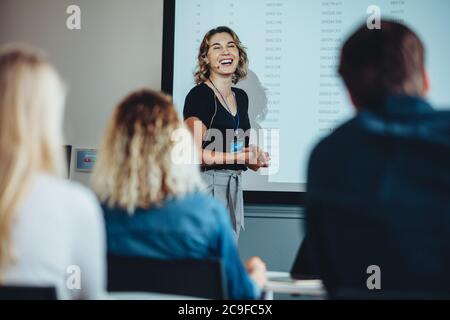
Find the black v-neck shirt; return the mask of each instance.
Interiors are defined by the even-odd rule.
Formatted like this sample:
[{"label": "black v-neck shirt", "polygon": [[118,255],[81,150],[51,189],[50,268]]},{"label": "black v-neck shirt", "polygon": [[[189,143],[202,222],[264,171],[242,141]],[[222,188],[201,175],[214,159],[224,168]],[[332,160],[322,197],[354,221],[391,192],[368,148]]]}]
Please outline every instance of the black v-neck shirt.
[{"label": "black v-neck shirt", "polygon": [[[241,89],[232,87],[232,90],[235,95],[237,106],[237,113],[235,117],[224,107],[216,96],[213,90],[203,82],[192,89],[186,97],[183,114],[185,120],[191,117],[198,117],[206,127],[208,131],[204,136],[203,149],[213,149],[215,139],[214,132],[209,129],[215,129],[219,130],[223,138],[222,145],[222,149],[217,148],[214,150],[231,153],[231,144],[234,140],[236,126],[238,122],[238,114],[239,116],[239,127],[240,131],[239,138],[245,140],[245,147],[249,146],[249,129],[251,128],[248,113],[249,100],[245,91]],[[247,170],[247,166],[235,164],[228,165],[218,165],[208,166],[207,169]]]}]

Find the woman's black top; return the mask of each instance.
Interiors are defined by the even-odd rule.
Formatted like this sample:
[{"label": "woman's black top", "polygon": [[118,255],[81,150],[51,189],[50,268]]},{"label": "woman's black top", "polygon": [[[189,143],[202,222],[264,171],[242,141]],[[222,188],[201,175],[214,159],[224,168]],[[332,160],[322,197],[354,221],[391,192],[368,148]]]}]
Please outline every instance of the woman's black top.
[{"label": "woman's black top", "polygon": [[[249,102],[247,94],[242,89],[232,88],[236,98],[237,106],[237,113],[235,117],[224,107],[216,96],[214,91],[203,82],[192,89],[186,97],[183,114],[185,120],[191,117],[198,117],[206,127],[207,131],[203,138],[203,148],[221,152],[232,152],[232,144],[237,140],[244,142],[247,148],[249,144],[250,126],[250,122],[248,114],[248,108]],[[247,170],[246,165],[232,164],[225,164],[223,165],[217,165],[207,166],[206,170],[216,169],[239,170]],[[235,129],[239,121],[239,133],[236,140]],[[222,144],[216,140],[218,137],[217,132],[220,132],[222,139]]]}]

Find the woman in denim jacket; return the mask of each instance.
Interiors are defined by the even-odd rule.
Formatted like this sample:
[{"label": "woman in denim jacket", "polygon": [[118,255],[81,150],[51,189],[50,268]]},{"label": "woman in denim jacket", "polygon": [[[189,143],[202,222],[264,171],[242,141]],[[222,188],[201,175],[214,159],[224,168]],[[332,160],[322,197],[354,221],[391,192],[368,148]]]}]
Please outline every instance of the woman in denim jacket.
[{"label": "woman in denim jacket", "polygon": [[229,289],[229,294],[232,299],[251,299],[258,298],[265,280],[265,264],[258,258],[253,258],[247,261],[247,272],[240,260],[228,213],[223,205],[209,196],[200,192],[204,187],[201,180],[197,160],[199,152],[196,148],[191,135],[180,120],[173,105],[168,97],[150,90],[142,90],[130,94],[116,108],[107,130],[93,177],[93,187],[102,203],[106,224],[108,253],[116,255],[139,256],[162,259],[206,259],[217,258],[223,261]]}]

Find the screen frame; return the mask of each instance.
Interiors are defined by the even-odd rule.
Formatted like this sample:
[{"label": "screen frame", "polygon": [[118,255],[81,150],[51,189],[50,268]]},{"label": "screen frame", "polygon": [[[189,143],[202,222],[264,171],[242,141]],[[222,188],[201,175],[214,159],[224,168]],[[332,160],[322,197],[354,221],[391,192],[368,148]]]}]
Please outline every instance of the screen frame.
[{"label": "screen frame", "polygon": [[[173,95],[174,62],[175,32],[175,12],[176,0],[164,0],[163,9],[163,36],[162,57],[161,90],[169,95]],[[285,192],[263,191],[244,191],[244,204],[263,204],[272,205],[276,204],[285,205],[304,205],[305,201],[306,192]]]}]

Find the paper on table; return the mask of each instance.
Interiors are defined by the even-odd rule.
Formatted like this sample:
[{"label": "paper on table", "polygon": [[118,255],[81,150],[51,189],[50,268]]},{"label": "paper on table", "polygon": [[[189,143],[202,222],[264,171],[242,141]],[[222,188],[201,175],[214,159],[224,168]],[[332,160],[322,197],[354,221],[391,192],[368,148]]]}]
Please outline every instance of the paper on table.
[{"label": "paper on table", "polygon": [[267,274],[269,279],[264,288],[265,291],[270,291],[278,293],[285,293],[305,295],[322,296],[326,294],[322,281],[317,279],[311,280],[298,280],[290,278],[288,273],[284,273],[271,272]]}]

